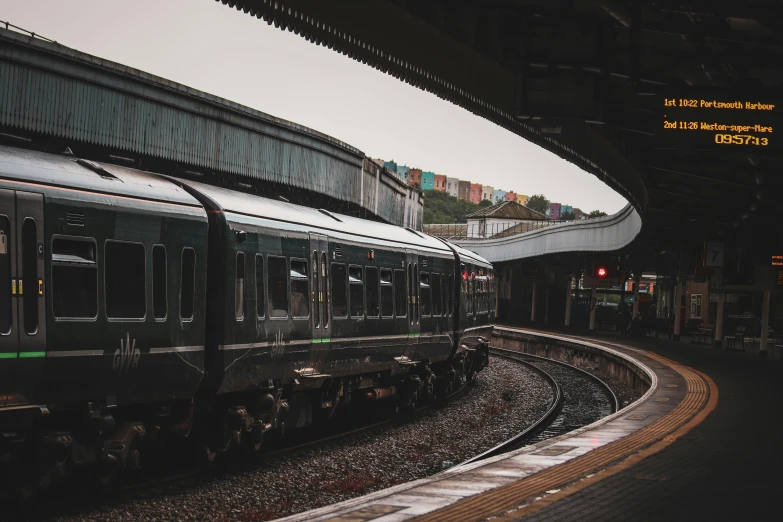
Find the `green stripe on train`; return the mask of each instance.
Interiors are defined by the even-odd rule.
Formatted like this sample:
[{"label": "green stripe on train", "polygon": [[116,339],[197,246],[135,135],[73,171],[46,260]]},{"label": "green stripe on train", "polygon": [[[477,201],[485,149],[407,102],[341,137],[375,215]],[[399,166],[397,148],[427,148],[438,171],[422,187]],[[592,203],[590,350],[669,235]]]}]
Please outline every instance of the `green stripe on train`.
[{"label": "green stripe on train", "polygon": [[0,353],[0,359],[5,359],[26,358],[43,358],[46,356],[46,352],[42,351],[38,351],[36,352],[31,352],[7,353]]}]

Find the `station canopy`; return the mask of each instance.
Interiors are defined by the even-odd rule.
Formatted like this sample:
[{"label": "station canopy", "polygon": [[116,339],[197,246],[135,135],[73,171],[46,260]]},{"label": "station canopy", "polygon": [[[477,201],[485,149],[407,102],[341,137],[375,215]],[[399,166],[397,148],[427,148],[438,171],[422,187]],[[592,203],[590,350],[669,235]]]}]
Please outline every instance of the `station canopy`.
[{"label": "station canopy", "polygon": [[781,156],[783,137],[781,123],[783,80],[783,11],[779,2],[763,0],[720,1],[549,0],[464,1],[348,0],[343,2],[220,0],[225,3],[342,53],[461,106],[504,127],[592,173],[628,199],[642,214],[644,228],[638,242],[654,250],[713,239],[760,246],[783,239],[780,229],[769,224],[779,221],[777,209],[783,190]]}]

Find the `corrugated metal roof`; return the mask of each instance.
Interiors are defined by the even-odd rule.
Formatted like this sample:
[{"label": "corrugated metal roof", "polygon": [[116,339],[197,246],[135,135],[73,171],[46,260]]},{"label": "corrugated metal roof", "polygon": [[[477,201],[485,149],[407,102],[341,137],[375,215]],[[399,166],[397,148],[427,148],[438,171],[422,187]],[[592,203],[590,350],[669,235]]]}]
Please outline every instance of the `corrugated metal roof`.
[{"label": "corrugated metal roof", "polygon": [[47,42],[0,28],[0,126],[61,138],[67,143],[80,142],[142,158],[158,158],[191,168],[282,184],[359,205],[389,222],[401,225],[405,223],[406,196],[392,183],[380,183],[376,193],[374,179],[362,175],[363,153],[350,145],[308,128],[150,74],[80,52],[55,43]]},{"label": "corrugated metal roof", "polygon": [[423,232],[437,237],[446,238],[452,237],[463,238],[467,237],[468,228],[468,224],[423,224]]},{"label": "corrugated metal roof", "polygon": [[528,208],[513,201],[504,201],[494,205],[480,209],[468,215],[467,219],[476,218],[487,217],[506,219],[535,220],[546,220],[547,216],[534,210]]}]

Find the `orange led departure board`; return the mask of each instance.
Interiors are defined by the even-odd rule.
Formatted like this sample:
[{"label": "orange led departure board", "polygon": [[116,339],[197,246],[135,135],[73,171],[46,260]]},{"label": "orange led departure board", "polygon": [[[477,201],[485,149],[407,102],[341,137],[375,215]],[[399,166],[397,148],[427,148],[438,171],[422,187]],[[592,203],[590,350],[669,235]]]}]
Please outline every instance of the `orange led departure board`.
[{"label": "orange led departure board", "polygon": [[783,106],[775,95],[769,94],[740,94],[727,90],[710,90],[693,88],[661,96],[659,101],[662,117],[656,137],[657,146],[661,148],[740,150],[748,153],[754,151],[760,154],[779,154],[783,140],[779,135],[783,132],[780,122]]}]

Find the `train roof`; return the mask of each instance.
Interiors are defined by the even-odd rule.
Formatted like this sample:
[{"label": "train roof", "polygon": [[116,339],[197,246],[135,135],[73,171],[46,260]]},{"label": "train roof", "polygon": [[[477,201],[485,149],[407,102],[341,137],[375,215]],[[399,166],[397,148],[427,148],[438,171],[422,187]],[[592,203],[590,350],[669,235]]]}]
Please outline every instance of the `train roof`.
[{"label": "train roof", "polygon": [[314,231],[328,234],[332,232],[348,235],[393,242],[406,246],[431,249],[449,253],[449,248],[438,239],[418,231],[374,221],[358,218],[324,210],[302,206],[287,202],[244,193],[191,181],[178,180],[209,198],[224,211],[260,218],[300,225]]},{"label": "train roof", "polygon": [[184,189],[157,175],[140,170],[106,163],[87,161],[72,156],[58,155],[4,146],[0,146],[0,178],[23,183],[54,187],[62,187],[116,196],[123,196],[162,202],[201,207],[200,203]]},{"label": "train roof", "polygon": [[[405,246],[450,252],[446,242],[419,231],[299,205],[186,180],[171,179],[137,169],[101,162],[87,161],[71,156],[59,155],[0,145],[0,179],[46,187],[61,187],[115,196],[122,196],[199,207],[203,205],[180,184],[204,195],[225,211],[275,221],[281,221],[327,233],[334,232],[341,234],[391,242]],[[491,266],[489,262],[477,254],[452,243],[447,243],[462,257]]]},{"label": "train roof", "polygon": [[469,260],[476,264],[485,264],[488,268],[492,266],[490,262],[481,256],[474,252],[466,249],[464,247],[451,243],[449,243],[455,250],[459,255],[461,260]]}]

